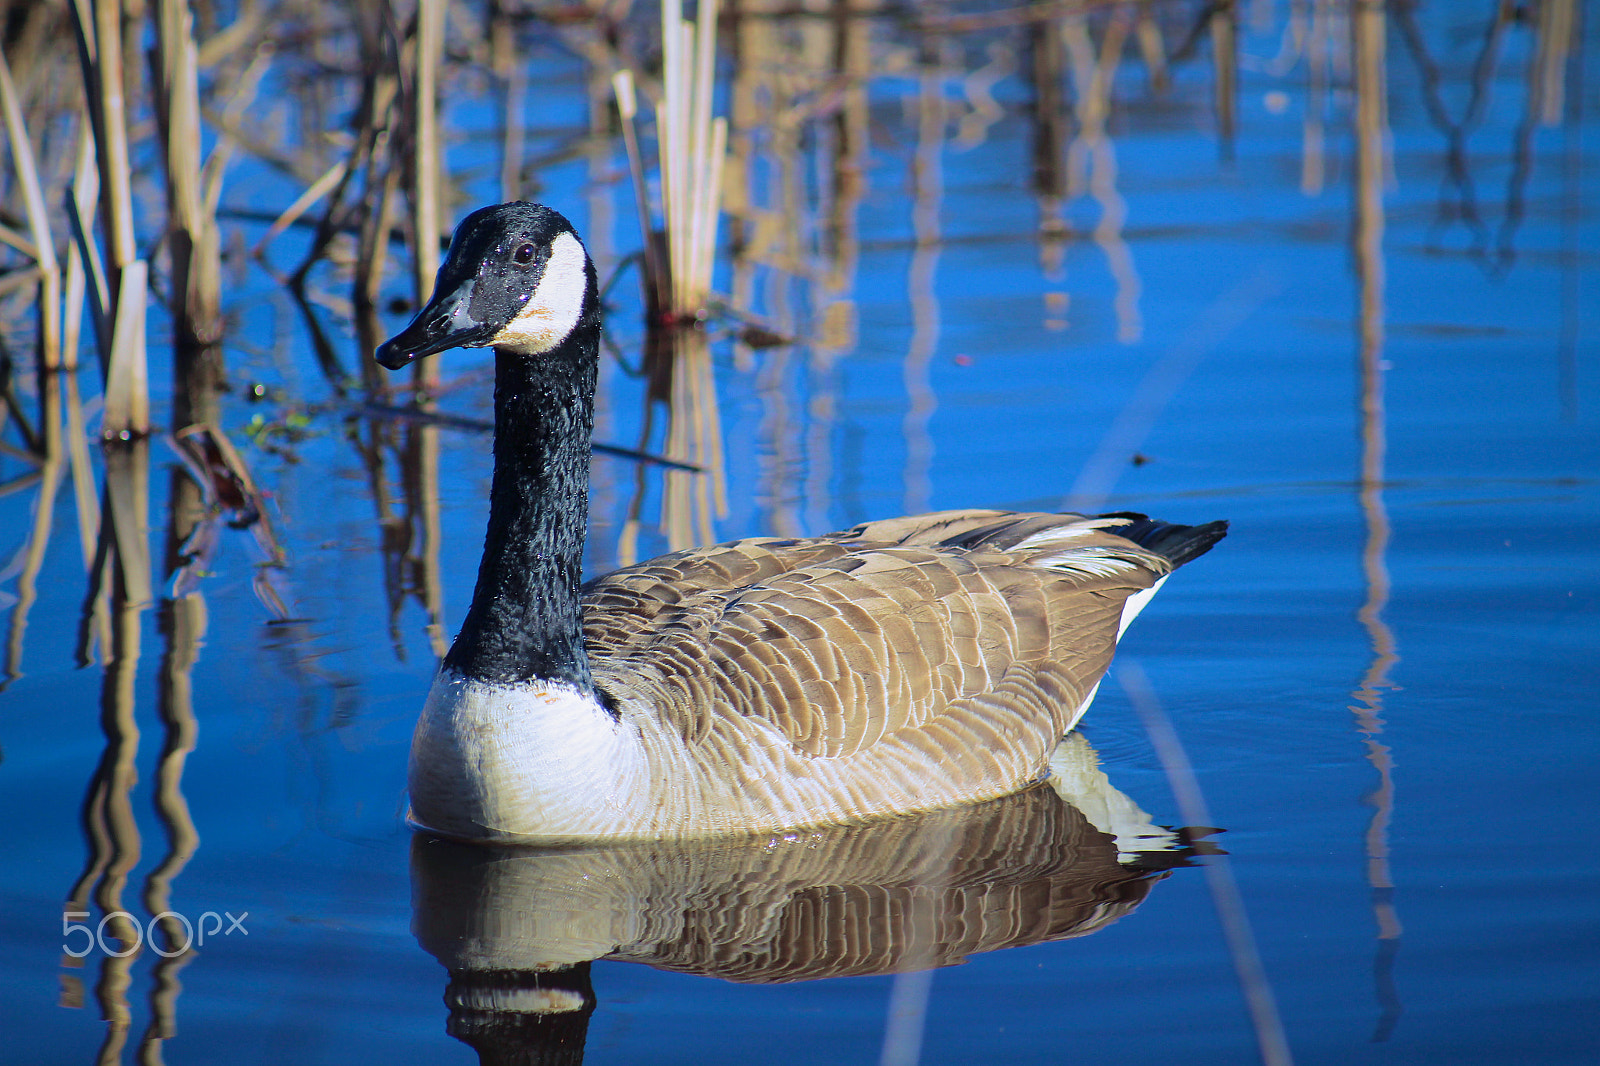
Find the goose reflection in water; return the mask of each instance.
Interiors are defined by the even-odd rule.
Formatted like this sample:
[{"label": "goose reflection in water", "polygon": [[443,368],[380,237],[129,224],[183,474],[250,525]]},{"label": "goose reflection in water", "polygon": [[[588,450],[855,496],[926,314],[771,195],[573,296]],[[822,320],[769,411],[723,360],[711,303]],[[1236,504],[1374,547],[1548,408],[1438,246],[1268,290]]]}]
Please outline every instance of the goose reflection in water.
[{"label": "goose reflection in water", "polygon": [[483,1062],[580,1062],[594,999],[588,964],[603,957],[741,982],[767,983],[924,970],[957,964],[971,954],[1086,935],[1105,927],[1140,905],[1156,880],[1215,847],[1193,838],[1212,830],[1165,830],[1108,782],[1086,740],[1073,733],[1056,749],[1048,784],[982,804],[860,824],[720,840],[586,847],[522,848],[459,844],[419,834],[413,844],[413,930],[420,944],[448,970],[449,1033],[477,1049]]}]

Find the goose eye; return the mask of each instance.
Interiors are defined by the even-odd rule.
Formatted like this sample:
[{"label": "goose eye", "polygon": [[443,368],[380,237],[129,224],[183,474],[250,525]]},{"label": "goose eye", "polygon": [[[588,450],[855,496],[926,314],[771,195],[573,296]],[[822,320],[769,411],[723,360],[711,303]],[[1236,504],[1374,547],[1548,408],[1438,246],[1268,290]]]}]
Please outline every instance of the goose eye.
[{"label": "goose eye", "polygon": [[513,256],[514,260],[519,264],[525,265],[531,262],[535,256],[535,248],[533,244],[526,243],[518,247]]}]

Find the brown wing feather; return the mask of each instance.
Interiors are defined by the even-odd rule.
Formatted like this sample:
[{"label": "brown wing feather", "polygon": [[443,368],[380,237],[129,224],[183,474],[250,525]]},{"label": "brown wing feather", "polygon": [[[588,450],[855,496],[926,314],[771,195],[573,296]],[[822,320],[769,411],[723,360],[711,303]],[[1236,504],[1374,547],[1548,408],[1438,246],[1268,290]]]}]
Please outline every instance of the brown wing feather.
[{"label": "brown wing feather", "polygon": [[872,523],[828,537],[802,541],[751,540],[680,553],[598,579],[587,588],[585,632],[597,685],[619,697],[645,699],[694,743],[710,743],[719,718],[765,719],[807,755],[828,758],[852,755],[894,736],[899,742],[948,750],[1016,748],[1019,719],[1029,720],[1043,738],[1057,735],[1108,664],[1124,599],[1169,571],[1165,561],[1110,533],[1079,529],[1068,546],[1095,548],[1086,564],[1043,567],[1039,562],[1062,552],[1058,543],[997,552],[1073,520],[1071,516],[965,511]]},{"label": "brown wing feather", "polygon": [[723,594],[845,554],[849,549],[833,539],[782,540],[777,538],[756,538],[676,552],[596,578],[585,586],[583,604],[585,641],[592,654],[606,655],[623,648],[656,626],[658,618],[672,615],[704,592]]}]

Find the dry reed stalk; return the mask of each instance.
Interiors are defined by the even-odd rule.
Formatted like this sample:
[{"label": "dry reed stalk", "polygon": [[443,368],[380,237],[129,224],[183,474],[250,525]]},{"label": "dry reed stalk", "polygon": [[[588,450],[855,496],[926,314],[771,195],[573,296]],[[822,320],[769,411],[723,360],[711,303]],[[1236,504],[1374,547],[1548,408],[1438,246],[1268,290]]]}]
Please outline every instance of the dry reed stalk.
[{"label": "dry reed stalk", "polygon": [[[84,257],[78,241],[74,239],[67,242],[64,276],[64,312],[62,330],[62,368],[70,372],[77,370],[77,355],[81,338],[82,323],[89,283]],[[86,123],[80,123],[77,133],[78,147],[75,175],[65,197],[64,206],[70,221],[76,214],[76,193],[82,177],[93,174],[90,134]]]},{"label": "dry reed stalk", "polygon": [[[230,131],[238,127],[244,115],[256,98],[275,51],[269,44],[260,44],[247,67],[240,76],[227,105],[214,123],[218,131],[217,142],[202,168],[203,210],[214,223],[220,202],[222,177],[239,143]],[[212,50],[208,47],[200,50],[199,66],[206,67],[205,56]],[[241,14],[239,22],[247,21],[247,17]],[[231,28],[217,36],[231,33]]]},{"label": "dry reed stalk", "polygon": [[79,400],[77,370],[80,333],[85,301],[87,301],[98,344],[110,335],[106,308],[107,300],[104,273],[94,244],[88,240],[91,206],[98,194],[98,172],[95,166],[91,127],[86,114],[78,126],[78,153],[72,183],[67,195],[66,212],[73,231],[73,241],[69,246],[66,285],[66,313],[63,332],[64,346],[63,388],[60,399],[72,474],[82,556],[86,569],[93,564],[100,511],[82,406]]},{"label": "dry reed stalk", "polygon": [[[95,206],[99,200],[100,177],[96,159],[92,117],[86,102],[78,132],[78,157],[66,205],[77,263],[84,272],[83,277],[96,344],[103,370],[105,365],[105,354],[111,343],[111,297],[109,284],[98,246],[93,239]],[[77,349],[75,345],[64,354],[70,366],[77,366]]]},{"label": "dry reed stalk", "polygon": [[691,268],[689,275],[695,286],[694,293],[702,304],[709,297],[714,271],[717,233],[720,210],[720,193],[727,151],[727,121],[720,117],[710,127],[711,138],[708,152],[701,158],[698,187],[704,192],[697,199],[691,239],[689,243]]},{"label": "dry reed stalk", "polygon": [[156,69],[155,90],[159,129],[164,138],[168,224],[168,244],[172,273],[169,306],[175,332],[174,342],[180,364],[196,349],[215,345],[221,336],[220,247],[215,217],[207,210],[208,191],[202,164],[197,52],[190,9],[184,0],[156,0]]},{"label": "dry reed stalk", "polygon": [[[138,257],[134,231],[124,89],[124,73],[122,9],[120,3],[109,0],[74,0],[74,10],[80,17],[80,52],[87,60],[85,83],[96,137],[97,161],[100,171],[100,207],[112,268],[111,289],[117,289],[120,271]],[[82,10],[85,3],[92,4],[87,15]]]},{"label": "dry reed stalk", "polygon": [[663,97],[657,109],[658,164],[663,226],[668,242],[668,270],[672,299],[670,309],[679,310],[679,296],[684,286],[681,261],[685,223],[681,218],[689,150],[686,127],[686,77],[684,69],[685,34],[691,31],[682,22],[677,3],[662,3],[662,59]]},{"label": "dry reed stalk", "polygon": [[500,181],[500,201],[507,202],[521,199],[521,170],[526,138],[524,104],[528,81],[527,67],[517,53],[515,23],[501,4],[493,3],[490,25],[490,45],[491,67],[503,87],[501,116],[504,133]]},{"label": "dry reed stalk", "polygon": [[[0,225],[0,243],[6,244],[30,259],[36,258],[37,250],[33,243],[16,231],[4,225]],[[7,293],[16,286],[12,279],[8,278]]]},{"label": "dry reed stalk", "polygon": [[30,140],[22,118],[20,103],[7,63],[0,52],[0,103],[16,175],[23,195],[37,269],[39,334],[37,356],[39,375],[39,469],[36,476],[40,484],[21,572],[17,581],[17,601],[12,612],[2,679],[19,675],[28,612],[37,595],[37,580],[51,533],[55,502],[63,471],[61,423],[58,413],[63,375],[61,278],[43,192]]},{"label": "dry reed stalk", "polygon": [[1234,153],[1237,107],[1238,36],[1236,0],[1215,0],[1207,23],[1211,35],[1214,85],[1214,105],[1221,151],[1224,159],[1231,160]]},{"label": "dry reed stalk", "polygon": [[[440,259],[440,183],[443,161],[438,134],[438,69],[443,49],[446,0],[419,0],[416,32],[413,43],[414,89],[412,101],[413,143],[412,225],[414,237],[414,271],[417,305],[421,306],[430,290]],[[420,386],[436,386],[441,374],[439,359],[417,360],[413,369],[414,379]]]},{"label": "dry reed stalk", "polygon": [[104,438],[126,440],[147,435],[149,430],[148,368],[146,352],[146,328],[148,285],[148,265],[144,260],[134,259],[122,265],[114,306],[111,347],[107,357],[102,432]]},{"label": "dry reed stalk", "polygon": [[[368,310],[375,308],[388,257],[388,242],[393,223],[400,173],[397,167],[391,166],[386,168],[379,182],[377,193],[370,198],[374,207],[366,212],[359,238],[356,283],[357,293],[356,308]],[[363,360],[363,377],[370,385],[380,371],[373,360]],[[375,147],[381,150],[387,148],[387,134]],[[368,350],[375,346],[379,338],[375,334],[371,345],[363,346]]]},{"label": "dry reed stalk", "polygon": [[414,89],[412,104],[414,165],[412,193],[415,241],[414,258],[415,293],[420,305],[430,291],[439,263],[440,212],[439,207],[439,176],[443,162],[438,137],[438,69],[443,47],[445,0],[420,0],[417,13],[417,30],[413,41]]},{"label": "dry reed stalk", "polygon": [[1302,145],[1301,190],[1307,196],[1320,195],[1325,181],[1325,166],[1323,110],[1327,95],[1328,72],[1329,0],[1311,0],[1311,12],[1307,48],[1307,101],[1303,122]]},{"label": "dry reed stalk", "polygon": [[1356,136],[1356,215],[1355,250],[1361,289],[1360,299],[1361,349],[1376,360],[1384,345],[1384,313],[1385,267],[1382,249],[1385,223],[1383,195],[1389,172],[1385,61],[1387,20],[1380,6],[1364,3],[1351,14],[1352,50],[1355,63],[1355,107],[1353,116]]},{"label": "dry reed stalk", "polygon": [[685,295],[703,302],[710,286],[709,256],[714,252],[720,175],[726,147],[726,120],[712,124],[711,113],[714,85],[717,18],[716,0],[705,0],[700,5],[698,25],[690,22],[686,44],[692,39],[695,49],[691,88],[693,107],[690,127],[692,136],[690,160],[695,167],[688,191],[688,225],[685,259],[687,279],[692,287]]},{"label": "dry reed stalk", "polygon": [[420,579],[422,584],[421,597],[427,617],[426,634],[435,656],[442,659],[449,649],[451,639],[443,621],[446,617],[441,559],[441,550],[444,539],[442,528],[438,433],[431,429],[424,442],[426,448],[422,526],[424,537],[423,557]]},{"label": "dry reed stalk", "polygon": [[[33,153],[9,67],[0,53],[0,103],[14,167],[23,196],[33,247],[31,254],[37,264],[39,294],[37,306],[39,319],[38,364],[42,373],[62,367],[61,292],[61,275],[55,252],[45,199]],[[54,421],[47,409],[41,412],[41,427],[49,434]]]},{"label": "dry reed stalk", "polygon": [[[38,271],[37,266],[32,269],[24,269],[14,270],[0,276],[0,297],[8,296],[13,292],[36,284]],[[0,240],[0,243],[7,243],[32,259],[33,244],[18,236],[14,242],[9,240]],[[0,413],[0,422],[3,422],[4,415]]]},{"label": "dry reed stalk", "polygon": [[1065,68],[1065,40],[1069,34],[1068,26],[1031,22],[1025,29],[1029,81],[1033,92],[1029,117],[1032,123],[1033,187],[1041,202],[1041,230],[1052,239],[1040,250],[1051,275],[1059,274],[1064,253],[1067,225],[1061,217],[1061,205],[1069,195],[1070,181],[1064,168],[1068,159],[1070,108],[1063,89],[1063,72]]},{"label": "dry reed stalk", "polygon": [[664,272],[654,237],[642,157],[636,130],[637,107],[632,70],[625,69],[617,71],[612,80],[629,167],[636,208],[644,238],[643,256],[652,317],[657,317],[671,304],[670,281]]},{"label": "dry reed stalk", "polygon": [[[715,0],[701,3],[696,22],[683,20],[681,2],[662,4],[663,90],[657,117],[663,216],[667,242],[672,316],[677,321],[701,319],[710,294],[720,207],[720,186],[727,146],[727,119],[712,116],[718,10]],[[703,475],[671,471],[665,478],[663,512],[669,548],[714,540],[713,518],[727,513],[720,421],[709,344],[703,334],[678,330],[671,335],[670,403],[672,412],[666,455],[704,468]]]},{"label": "dry reed stalk", "polygon": [[[360,213],[353,296],[359,322],[369,326],[376,321],[375,309],[387,263],[390,238],[402,170],[392,157],[395,139],[392,135],[396,102],[400,93],[400,78],[393,64],[383,62],[376,33],[363,38],[368,60],[363,63],[363,94],[360,112],[360,134],[334,198],[334,205],[341,201],[346,183],[359,171],[363,178],[366,209]],[[370,390],[387,386],[381,380],[381,371],[371,359],[362,359],[360,376]],[[332,204],[321,228],[331,234]],[[375,333],[366,349],[376,345]]]},{"label": "dry reed stalk", "polygon": [[1135,27],[1135,34],[1142,59],[1145,65],[1150,90],[1157,94],[1165,94],[1170,88],[1171,80],[1166,57],[1166,48],[1159,23],[1154,15],[1153,0],[1139,0],[1139,7]]},{"label": "dry reed stalk", "polygon": [[101,223],[109,257],[107,317],[112,327],[111,337],[99,337],[105,387],[103,429],[105,436],[127,439],[149,433],[149,403],[145,354],[145,308],[147,297],[147,268],[138,258],[134,232],[124,84],[122,7],[111,0],[73,0],[73,9],[91,122],[95,133]]},{"label": "dry reed stalk", "polygon": [[37,472],[13,483],[7,488],[22,488],[35,479],[40,483],[22,567],[17,579],[17,600],[11,615],[4,667],[0,674],[0,683],[19,674],[28,614],[37,592],[37,578],[50,537],[54,508],[62,471],[60,422],[56,410],[62,381],[57,371],[62,363],[60,273],[54,251],[54,243],[31,143],[23,121],[17,92],[4,56],[0,53],[0,106],[32,236],[32,249],[24,251],[35,259],[37,287],[39,398],[39,440],[24,427],[24,435],[41,454],[25,456],[41,463]]},{"label": "dry reed stalk", "polygon": [[251,43],[260,48],[267,17],[267,5],[247,0],[236,7],[234,20],[224,28],[216,29],[199,47],[197,58],[198,65],[203,69],[209,69],[227,56]]},{"label": "dry reed stalk", "polygon": [[1579,40],[1579,23],[1575,0],[1548,0],[1538,5],[1536,22],[1537,48],[1534,69],[1534,82],[1539,103],[1539,121],[1542,126],[1551,127],[1559,125],[1566,110],[1566,70],[1575,42]]},{"label": "dry reed stalk", "polygon": [[663,98],[657,116],[664,224],[668,240],[674,312],[679,315],[700,313],[709,294],[719,212],[722,158],[726,153],[726,119],[710,117],[714,88],[717,3],[713,0],[702,3],[697,22],[684,21],[679,2],[662,4]]},{"label": "dry reed stalk", "polygon": [[[224,137],[209,161],[202,158],[198,58],[192,15],[187,4],[178,0],[156,0],[157,44],[153,63],[156,122],[164,150],[167,217],[166,239],[170,266],[167,300],[172,326],[172,396],[170,420],[174,428],[219,419],[219,395],[223,380],[220,235],[214,212],[220,193],[222,164],[232,140]],[[175,517],[192,491],[181,480],[171,503]]]},{"label": "dry reed stalk", "polygon": [[[446,0],[419,0],[416,32],[413,44],[414,88],[412,101],[413,137],[412,227],[414,236],[414,273],[418,306],[427,298],[440,263],[441,213],[441,179],[445,163],[438,131],[438,71],[444,48]],[[409,432],[408,494],[412,525],[420,537],[420,559],[412,558],[411,569],[422,586],[417,591],[427,617],[425,629],[435,655],[442,657],[449,648],[445,632],[440,554],[443,537],[440,510],[440,443],[438,426],[414,425]],[[441,379],[441,360],[428,359],[415,362],[412,374],[422,396],[428,396]],[[424,409],[433,409],[433,400],[419,400]]]},{"label": "dry reed stalk", "polygon": [[306,188],[271,224],[264,235],[252,248],[251,254],[258,258],[263,256],[267,247],[309,210],[312,206],[337,187],[345,178],[349,169],[349,159],[342,159],[335,162]]}]

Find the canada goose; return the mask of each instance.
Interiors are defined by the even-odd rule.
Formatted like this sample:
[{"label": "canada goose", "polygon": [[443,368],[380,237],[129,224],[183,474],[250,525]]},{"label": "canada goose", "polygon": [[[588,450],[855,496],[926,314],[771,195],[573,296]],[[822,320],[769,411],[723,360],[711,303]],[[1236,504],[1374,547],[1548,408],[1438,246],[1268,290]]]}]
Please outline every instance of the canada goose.
[{"label": "canada goose", "polygon": [[466,621],[439,669],[414,734],[408,773],[412,821],[442,835],[478,841],[567,841],[677,837],[791,828],[931,809],[1008,794],[1046,777],[1049,754],[1091,701],[1123,630],[1173,569],[1206,551],[1225,534],[1226,525],[1176,526],[1125,513],[1095,517],[968,510],[876,521],[814,539],[755,538],[669,554],[580,585],[601,319],[594,267],[569,221],[546,206],[514,202],[475,211],[459,224],[427,305],[375,355],[389,369],[455,346],[495,348],[495,461],[484,555]]}]

